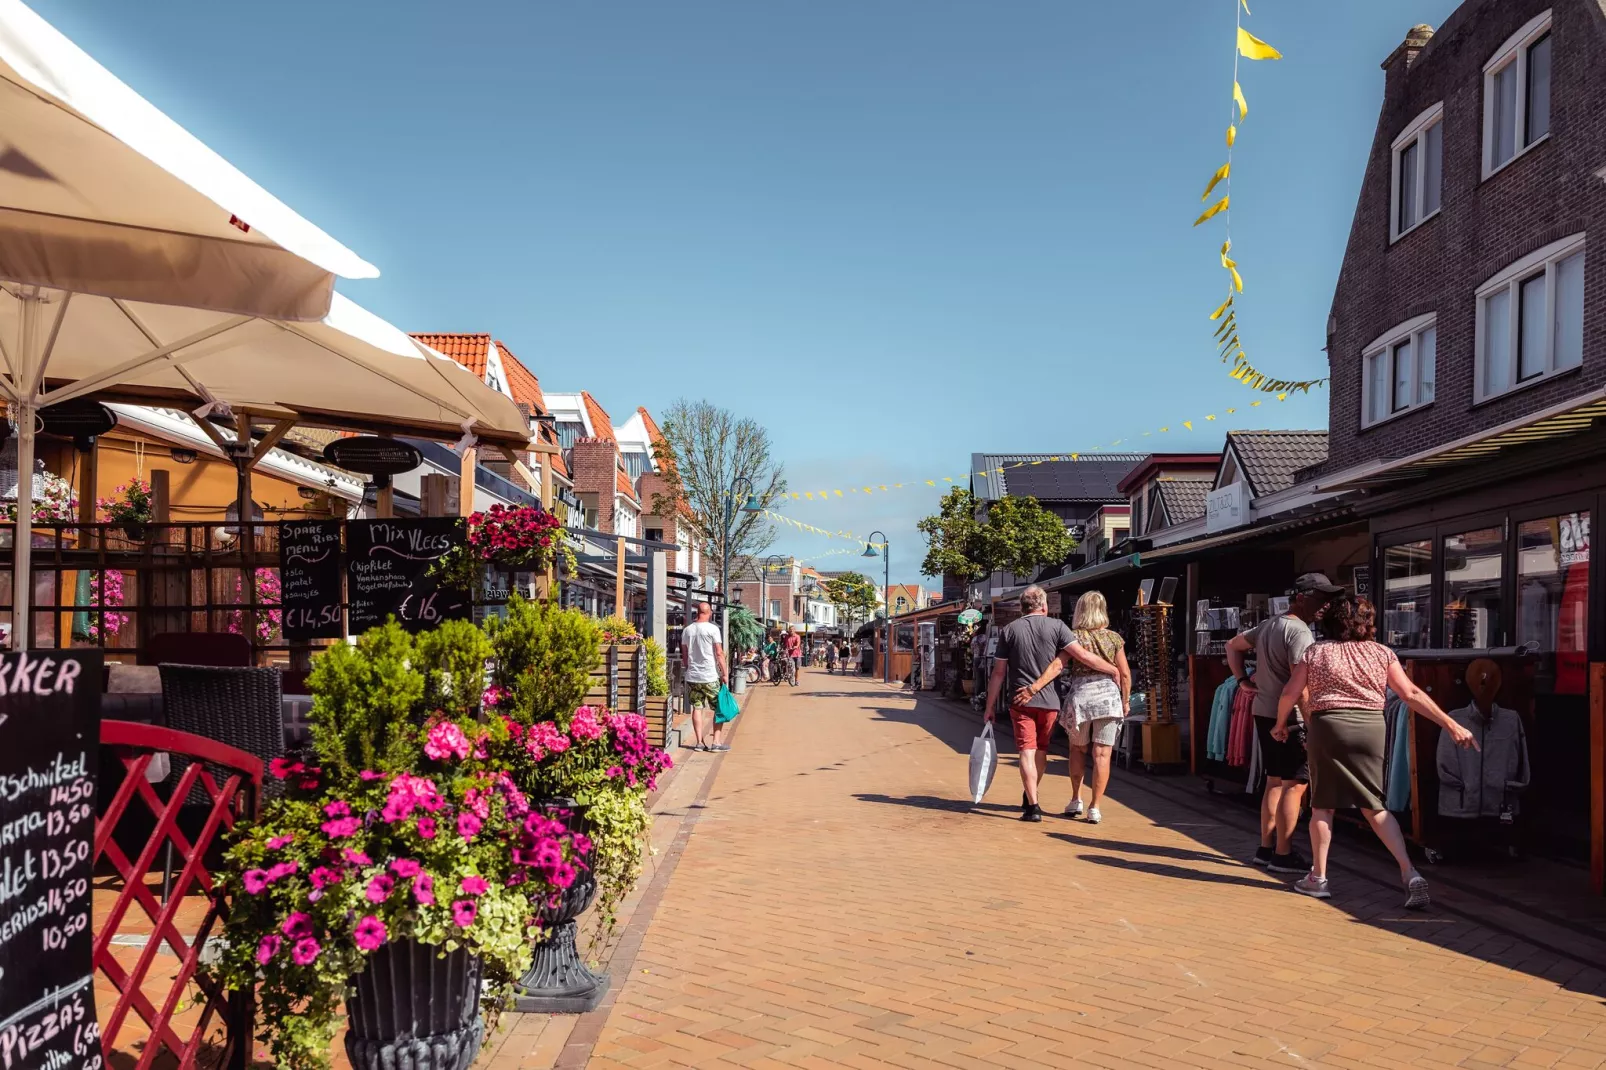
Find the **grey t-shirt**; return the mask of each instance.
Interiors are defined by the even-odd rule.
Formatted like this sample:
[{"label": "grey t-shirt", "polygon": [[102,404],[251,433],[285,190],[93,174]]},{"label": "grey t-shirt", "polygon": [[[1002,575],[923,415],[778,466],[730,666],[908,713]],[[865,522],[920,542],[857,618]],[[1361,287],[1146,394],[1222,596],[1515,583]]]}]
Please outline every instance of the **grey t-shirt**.
[{"label": "grey t-shirt", "polygon": [[1302,660],[1306,651],[1315,641],[1308,624],[1296,616],[1285,614],[1264,621],[1244,635],[1255,645],[1256,667],[1254,682],[1257,691],[1252,710],[1254,716],[1275,719],[1281,694],[1289,679],[1293,666]]},{"label": "grey t-shirt", "polygon": [[[1003,628],[996,656],[1007,661],[1008,668],[1004,692],[1001,696],[1001,705],[1009,705],[1015,692],[1020,688],[1031,686],[1064,647],[1072,642],[1073,634],[1063,620],[1039,614],[1026,615]],[[1057,709],[1061,703],[1056,688],[1044,687],[1027,705],[1034,708]]]}]

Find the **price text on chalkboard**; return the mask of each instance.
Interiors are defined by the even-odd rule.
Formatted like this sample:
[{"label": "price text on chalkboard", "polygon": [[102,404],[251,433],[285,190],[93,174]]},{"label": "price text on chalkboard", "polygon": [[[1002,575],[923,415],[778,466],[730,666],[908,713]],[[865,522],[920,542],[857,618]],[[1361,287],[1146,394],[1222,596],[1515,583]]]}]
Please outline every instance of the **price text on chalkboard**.
[{"label": "price text on chalkboard", "polygon": [[103,1065],[93,990],[91,895],[102,660],[99,650],[10,652],[0,656],[0,1068],[97,1068]]},{"label": "price text on chalkboard", "polygon": [[339,638],[343,636],[342,599],[341,522],[336,520],[318,521],[287,521],[280,524],[279,547],[284,637],[293,640]]},{"label": "price text on chalkboard", "polygon": [[461,518],[420,518],[416,519],[353,521],[347,524],[347,574],[349,626],[351,635],[358,635],[394,614],[402,625],[410,631],[426,630],[448,619],[469,619],[472,608],[468,594],[439,586],[428,573],[431,564],[465,539]]}]

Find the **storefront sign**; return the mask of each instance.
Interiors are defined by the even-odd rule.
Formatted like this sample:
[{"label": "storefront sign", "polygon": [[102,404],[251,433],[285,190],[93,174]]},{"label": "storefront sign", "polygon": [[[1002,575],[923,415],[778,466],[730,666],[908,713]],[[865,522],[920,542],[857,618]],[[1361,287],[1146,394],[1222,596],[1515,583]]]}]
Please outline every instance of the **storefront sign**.
[{"label": "storefront sign", "polygon": [[1360,565],[1353,568],[1353,586],[1356,597],[1370,599],[1371,595],[1370,574],[1370,565]]},{"label": "storefront sign", "polygon": [[93,1070],[101,1066],[101,1049],[94,1001],[90,879],[92,874],[102,667],[100,650],[44,650],[0,654],[0,883],[0,1067],[72,1067]]},{"label": "storefront sign", "polygon": [[468,594],[440,587],[428,573],[431,565],[464,539],[463,520],[448,518],[348,521],[346,558],[349,630],[354,636],[382,623],[392,613],[408,631],[422,631],[450,619],[470,619],[471,606]]},{"label": "storefront sign", "polygon": [[287,521],[279,525],[279,561],[282,592],[283,636],[290,640],[340,638],[344,635],[342,605],[341,520]]},{"label": "storefront sign", "polygon": [[1563,567],[1579,564],[1587,564],[1589,560],[1590,536],[1590,522],[1589,513],[1572,513],[1561,517],[1559,523],[1560,563]]},{"label": "storefront sign", "polygon": [[1206,521],[1208,534],[1232,529],[1246,524],[1249,519],[1249,500],[1247,483],[1239,482],[1211,491],[1206,497]]}]

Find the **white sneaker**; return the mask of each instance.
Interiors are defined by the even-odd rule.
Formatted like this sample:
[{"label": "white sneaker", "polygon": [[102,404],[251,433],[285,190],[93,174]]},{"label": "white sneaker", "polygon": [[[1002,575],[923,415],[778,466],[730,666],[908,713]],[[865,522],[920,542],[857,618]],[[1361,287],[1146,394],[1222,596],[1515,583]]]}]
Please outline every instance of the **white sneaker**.
[{"label": "white sneaker", "polygon": [[1067,804],[1063,811],[1063,815],[1072,818],[1082,817],[1084,810],[1084,803],[1078,798],[1071,801]]},{"label": "white sneaker", "polygon": [[1087,810],[1085,821],[1090,824],[1099,824],[1101,821],[1101,811],[1095,807]]}]

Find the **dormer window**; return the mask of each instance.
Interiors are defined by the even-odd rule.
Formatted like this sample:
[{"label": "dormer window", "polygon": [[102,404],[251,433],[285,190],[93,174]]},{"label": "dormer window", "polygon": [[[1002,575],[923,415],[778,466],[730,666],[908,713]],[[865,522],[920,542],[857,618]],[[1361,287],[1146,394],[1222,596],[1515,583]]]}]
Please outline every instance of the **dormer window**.
[{"label": "dormer window", "polygon": [[1441,101],[1419,114],[1393,142],[1392,207],[1391,240],[1396,240],[1439,212],[1442,197],[1443,105]]},{"label": "dormer window", "polygon": [[1483,176],[1487,178],[1547,136],[1550,131],[1551,60],[1552,56],[1551,12],[1547,10],[1528,22],[1502,45],[1484,66],[1484,135]]}]

